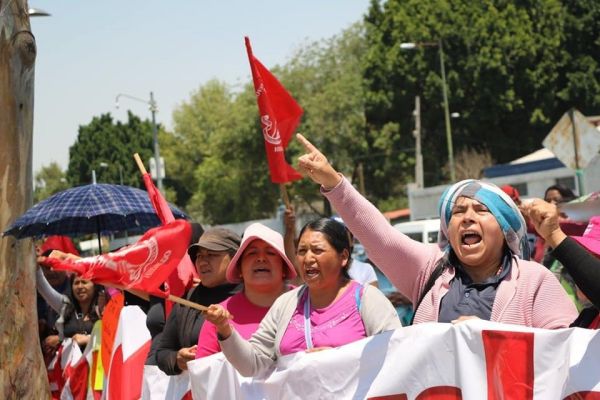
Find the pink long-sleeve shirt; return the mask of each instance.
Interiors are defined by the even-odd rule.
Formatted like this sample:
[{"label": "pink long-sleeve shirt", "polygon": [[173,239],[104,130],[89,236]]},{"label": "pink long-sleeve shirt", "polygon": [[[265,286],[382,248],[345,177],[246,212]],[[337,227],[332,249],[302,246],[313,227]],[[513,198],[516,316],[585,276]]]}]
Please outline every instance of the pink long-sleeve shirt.
[{"label": "pink long-sleeve shirt", "polygon": [[[416,303],[437,262],[444,255],[437,245],[420,243],[394,229],[380,212],[367,200],[344,178],[335,188],[323,192],[354,235],[363,245],[373,263],[379,267],[400,292]],[[577,316],[577,310],[553,274],[539,263],[514,258],[510,272],[499,285],[492,309],[491,320],[496,322],[551,329],[567,327]],[[448,291],[455,273],[454,268],[448,268],[435,282],[432,288],[424,298],[416,313],[414,322],[418,323],[438,320],[441,299]]]}]

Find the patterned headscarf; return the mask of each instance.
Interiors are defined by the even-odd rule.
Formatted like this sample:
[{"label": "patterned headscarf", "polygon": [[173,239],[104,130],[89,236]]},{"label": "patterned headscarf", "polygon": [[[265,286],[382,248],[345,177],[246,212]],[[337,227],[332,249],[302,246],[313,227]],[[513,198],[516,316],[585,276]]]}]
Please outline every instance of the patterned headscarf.
[{"label": "patterned headscarf", "polygon": [[461,181],[447,188],[441,196],[438,206],[440,217],[440,233],[438,239],[438,244],[442,250],[449,251],[450,247],[448,239],[448,226],[452,213],[452,209],[458,197],[467,197],[478,201],[487,207],[498,223],[503,233],[506,243],[513,254],[523,259],[528,260],[530,256],[530,251],[526,233],[526,223],[518,208],[509,196],[494,184],[477,180],[470,179]]}]

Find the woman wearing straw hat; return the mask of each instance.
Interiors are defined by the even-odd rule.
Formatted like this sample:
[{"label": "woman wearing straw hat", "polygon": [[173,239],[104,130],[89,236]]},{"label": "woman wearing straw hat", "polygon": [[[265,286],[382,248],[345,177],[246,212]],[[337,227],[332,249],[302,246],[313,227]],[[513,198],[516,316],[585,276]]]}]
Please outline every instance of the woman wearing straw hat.
[{"label": "woman wearing straw hat", "polygon": [[304,145],[305,154],[300,157],[299,164],[312,180],[321,185],[321,190],[365,248],[371,259],[400,291],[415,304],[414,322],[453,322],[474,318],[541,328],[566,328],[576,316],[578,312],[552,273],[538,263],[527,261],[529,249],[525,233],[525,222],[519,210],[512,200],[495,185],[475,180],[465,180],[450,186],[443,194],[439,204],[441,225],[438,246],[417,242],[394,229],[380,212],[331,166],[324,155],[300,134],[296,137]]},{"label": "woman wearing straw hat", "polygon": [[322,218],[306,225],[300,233],[297,251],[297,264],[305,284],[280,296],[268,311],[257,331],[246,341],[231,323],[232,315],[221,305],[210,305],[205,318],[215,324],[221,349],[233,366],[244,376],[256,376],[269,369],[280,356],[301,351],[313,351],[340,346],[385,331],[401,327],[396,311],[387,298],[376,288],[370,285],[364,286],[350,279],[347,270],[351,260],[349,239],[344,226],[330,218]]},{"label": "woman wearing straw hat", "polygon": [[[240,247],[227,267],[226,274],[227,280],[232,283],[243,283],[243,290],[219,304],[233,316],[230,322],[234,329],[245,339],[249,339],[255,331],[273,303],[279,296],[290,288],[285,282],[296,277],[296,272],[291,262],[285,254],[284,242],[281,234],[259,223],[254,223],[246,228]],[[198,339],[196,358],[204,357],[221,351],[217,335],[217,327],[208,321],[202,326]]]}]

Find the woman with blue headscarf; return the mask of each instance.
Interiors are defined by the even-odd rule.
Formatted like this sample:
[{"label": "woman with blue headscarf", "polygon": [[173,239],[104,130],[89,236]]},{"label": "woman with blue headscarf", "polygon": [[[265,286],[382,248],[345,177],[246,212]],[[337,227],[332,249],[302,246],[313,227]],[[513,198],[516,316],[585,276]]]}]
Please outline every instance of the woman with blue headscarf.
[{"label": "woman with blue headscarf", "polygon": [[465,180],[450,186],[441,197],[439,204],[441,224],[438,245],[420,243],[395,230],[375,207],[355,190],[350,183],[331,166],[324,155],[301,135],[296,135],[307,152],[298,159],[300,166],[312,180],[321,185],[321,190],[338,212],[352,232],[364,246],[370,258],[386,275],[395,286],[416,305],[414,323],[434,321],[450,322],[473,317],[505,323],[551,329],[567,327],[577,317],[577,310],[553,274],[540,264],[530,261],[524,220],[514,202],[495,185],[477,180]]}]

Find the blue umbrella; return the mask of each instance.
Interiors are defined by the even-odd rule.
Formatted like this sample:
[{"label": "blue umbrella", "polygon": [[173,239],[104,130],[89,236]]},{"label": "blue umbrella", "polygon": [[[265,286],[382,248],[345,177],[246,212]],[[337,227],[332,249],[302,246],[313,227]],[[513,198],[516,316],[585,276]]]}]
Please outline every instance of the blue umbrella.
[{"label": "blue umbrella", "polygon": [[[15,221],[3,234],[12,235],[19,239],[27,237],[37,237],[45,235],[75,235],[97,233],[99,237],[101,232],[115,232],[129,230],[137,230],[142,231],[161,224],[148,197],[147,192],[133,187],[110,184],[91,184],[68,189],[58,193],[36,204]],[[170,204],[175,218],[188,218],[185,214]]]}]

